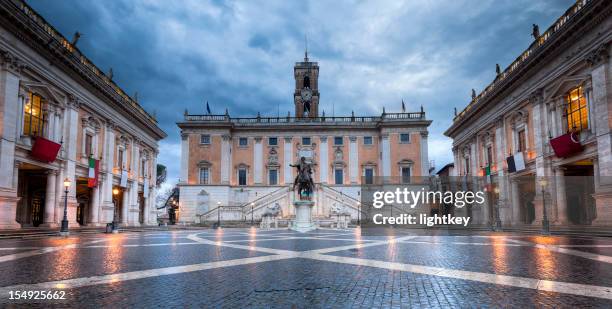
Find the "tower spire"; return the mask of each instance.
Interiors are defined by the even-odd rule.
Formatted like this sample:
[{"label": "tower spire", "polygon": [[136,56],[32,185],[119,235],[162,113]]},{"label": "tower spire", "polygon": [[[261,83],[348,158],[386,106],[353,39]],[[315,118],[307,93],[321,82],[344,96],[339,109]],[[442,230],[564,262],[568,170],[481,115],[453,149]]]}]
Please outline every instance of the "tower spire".
[{"label": "tower spire", "polygon": [[307,34],[305,34],[305,56],[304,60],[305,62],[309,62],[308,55],[308,47]]}]

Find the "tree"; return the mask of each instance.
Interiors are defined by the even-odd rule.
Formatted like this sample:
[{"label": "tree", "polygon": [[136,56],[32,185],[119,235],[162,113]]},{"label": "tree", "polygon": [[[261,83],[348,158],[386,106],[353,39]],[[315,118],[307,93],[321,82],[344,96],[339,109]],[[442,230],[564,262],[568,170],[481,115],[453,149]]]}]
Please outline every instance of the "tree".
[{"label": "tree", "polygon": [[166,180],[167,173],[166,166],[165,166],[161,164],[157,164],[157,173],[156,186],[159,188]]}]

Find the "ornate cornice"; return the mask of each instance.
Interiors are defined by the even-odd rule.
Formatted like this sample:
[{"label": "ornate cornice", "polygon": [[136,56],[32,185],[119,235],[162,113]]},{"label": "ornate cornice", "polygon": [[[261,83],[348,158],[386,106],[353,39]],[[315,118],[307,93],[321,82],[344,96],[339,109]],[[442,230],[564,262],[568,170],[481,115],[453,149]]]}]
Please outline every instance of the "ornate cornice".
[{"label": "ornate cornice", "polygon": [[4,50],[0,50],[0,60],[2,61],[1,66],[2,69],[9,71],[17,75],[19,75],[21,72],[26,66],[20,59],[13,54],[8,51]]},{"label": "ornate cornice", "polygon": [[585,60],[589,66],[596,66],[607,62],[609,58],[609,52],[608,50],[609,44],[607,43],[600,45],[586,55]]}]

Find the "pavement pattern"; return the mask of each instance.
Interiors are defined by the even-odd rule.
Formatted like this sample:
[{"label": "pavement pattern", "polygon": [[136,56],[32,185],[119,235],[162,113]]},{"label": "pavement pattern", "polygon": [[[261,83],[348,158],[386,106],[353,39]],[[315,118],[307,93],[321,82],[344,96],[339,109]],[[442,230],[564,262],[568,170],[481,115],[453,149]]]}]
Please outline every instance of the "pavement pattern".
[{"label": "pavement pattern", "polygon": [[[385,236],[363,236],[359,229],[321,229],[303,234],[284,229],[283,230],[240,229],[134,232],[23,239],[0,239],[0,306],[22,307],[137,308],[169,307],[254,308],[436,308],[492,307],[612,308],[612,239],[594,237],[536,236],[502,233],[451,234],[438,232],[426,235],[395,229]],[[62,299],[32,299],[49,292],[61,292]]]}]

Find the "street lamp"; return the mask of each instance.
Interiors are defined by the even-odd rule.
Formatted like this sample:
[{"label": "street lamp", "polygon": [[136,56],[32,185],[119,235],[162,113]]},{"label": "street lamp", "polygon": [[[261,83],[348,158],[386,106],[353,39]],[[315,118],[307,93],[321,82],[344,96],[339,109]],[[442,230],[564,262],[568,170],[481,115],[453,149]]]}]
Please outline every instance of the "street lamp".
[{"label": "street lamp", "polygon": [[500,191],[499,187],[495,186],[494,191],[496,199],[495,210],[496,208],[496,230],[501,232],[502,228],[500,215],[499,202],[499,195]]},{"label": "street lamp", "polygon": [[69,234],[68,226],[67,211],[67,202],[68,194],[71,183],[70,179],[66,178],[64,181],[65,193],[65,201],[63,219],[61,222],[61,226],[60,233],[61,236],[68,236]]},{"label": "street lamp", "polygon": [[113,199],[114,209],[112,225],[112,233],[118,233],[117,213],[117,197],[119,193],[119,189],[115,188],[113,188],[112,193],[114,198]]},{"label": "street lamp", "polygon": [[221,202],[217,202],[217,214],[218,212],[217,228],[221,227],[220,226],[220,216],[221,206]]},{"label": "street lamp", "polygon": [[542,233],[547,235],[550,234],[550,230],[549,221],[547,216],[546,205],[545,200],[546,202],[545,193],[545,189],[547,185],[547,183],[546,179],[542,178],[540,181],[541,188],[542,192],[542,209],[543,213],[542,222]]},{"label": "street lamp", "polygon": [[255,224],[254,223],[254,203],[251,203],[251,225]]}]

